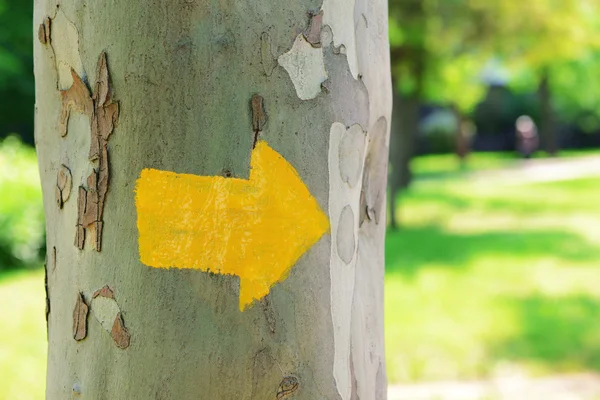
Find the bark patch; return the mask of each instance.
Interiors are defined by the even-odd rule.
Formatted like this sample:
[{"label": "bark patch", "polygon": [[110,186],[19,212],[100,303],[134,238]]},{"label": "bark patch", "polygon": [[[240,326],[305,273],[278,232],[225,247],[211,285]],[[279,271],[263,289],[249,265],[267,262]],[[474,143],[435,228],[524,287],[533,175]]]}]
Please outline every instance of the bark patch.
[{"label": "bark patch", "polygon": [[69,199],[71,191],[72,185],[72,176],[69,168],[62,164],[58,171],[57,176],[57,182],[55,190],[55,195],[57,204],[60,209],[62,209],[65,202]]},{"label": "bark patch", "polygon": [[72,77],[73,83],[69,89],[65,90],[61,90],[62,107],[59,122],[59,131],[62,137],[67,136],[69,118],[72,111],[84,114],[91,117],[93,110],[93,105],[89,89],[77,73],[71,68],[70,73]]},{"label": "bark patch", "polygon": [[73,313],[73,336],[76,341],[83,340],[87,335],[87,322],[88,310],[89,310],[82,293],[78,293],[77,299]]},{"label": "bark patch", "polygon": [[111,335],[118,348],[124,349],[128,347],[130,343],[130,335],[124,325],[124,321],[123,320],[120,311],[115,318],[113,326],[111,331]]},{"label": "bark patch", "polygon": [[308,28],[303,33],[306,40],[309,43],[314,47],[318,48],[321,47],[321,30],[323,18],[323,12],[322,10],[318,13],[311,13],[311,17]]},{"label": "bark patch", "polygon": [[73,85],[74,74],[84,78],[84,69],[79,50],[79,35],[76,27],[66,16],[62,10],[58,10],[55,17],[44,27],[46,42],[51,45],[54,53],[55,63],[58,76],[57,83],[58,89],[65,90]]},{"label": "bark patch", "polygon": [[386,195],[387,173],[387,122],[384,117],[380,117],[371,130],[369,135],[370,139],[367,149],[360,200],[360,210],[359,221],[361,226],[366,221],[373,221],[378,225],[383,215]]},{"label": "bark patch", "polygon": [[363,165],[366,134],[359,124],[353,124],[342,136],[339,149],[339,167],[342,180],[352,187],[355,187],[361,176]]},{"label": "bark patch", "polygon": [[287,397],[297,391],[299,387],[299,382],[297,378],[293,376],[288,376],[283,378],[277,391],[276,397],[278,400]]},{"label": "bark patch", "polygon": [[42,23],[39,25],[38,32],[38,38],[41,43],[45,45],[49,43],[51,39],[51,20],[49,16],[45,16]]},{"label": "bark patch", "polygon": [[321,85],[327,78],[327,74],[324,63],[322,48],[314,48],[305,38],[303,34],[299,34],[296,38],[295,42],[290,50],[279,57],[278,62],[288,73],[296,91],[297,96],[302,100],[308,100],[317,97],[321,90]]},{"label": "bark patch", "polygon": [[350,206],[346,205],[342,210],[339,220],[336,238],[336,244],[338,256],[340,257],[345,264],[350,264],[354,256],[355,251],[354,214]]},{"label": "bark patch", "polygon": [[266,122],[267,118],[264,107],[264,100],[262,96],[256,94],[251,98],[252,118],[252,126],[254,134],[253,149],[256,145],[257,140],[258,142],[258,137],[264,126]]},{"label": "bark patch", "polygon": [[114,291],[107,285],[95,291],[92,297],[91,309],[96,319],[106,331],[110,333],[113,340],[118,348],[124,349],[128,347],[130,343],[130,335],[125,326],[121,311],[115,299]]},{"label": "bark patch", "polygon": [[80,186],[78,196],[78,214],[75,239],[75,245],[80,249],[84,249],[86,234],[85,230],[91,230],[95,235],[95,241],[94,246],[97,251],[101,251],[102,243],[103,219],[104,206],[109,184],[109,168],[108,141],[116,126],[118,120],[119,108],[118,103],[111,100],[111,89],[106,54],[102,51],[97,64],[96,80],[94,94],[91,96],[89,89],[78,75],[72,70],[74,85],[66,91],[62,91],[63,105],[60,122],[60,129],[62,137],[66,135],[69,116],[73,110],[90,116],[91,134],[91,143],[88,157],[90,161],[97,161],[97,166],[87,179],[87,187]]}]

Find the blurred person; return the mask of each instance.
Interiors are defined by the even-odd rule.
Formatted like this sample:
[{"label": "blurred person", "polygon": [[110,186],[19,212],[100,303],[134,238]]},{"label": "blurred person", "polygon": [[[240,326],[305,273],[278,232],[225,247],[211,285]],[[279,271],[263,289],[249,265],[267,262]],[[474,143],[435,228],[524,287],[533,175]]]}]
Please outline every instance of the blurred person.
[{"label": "blurred person", "polygon": [[539,139],[536,125],[532,119],[526,115],[522,115],[516,121],[516,127],[517,149],[524,158],[530,158],[533,153],[539,148]]}]

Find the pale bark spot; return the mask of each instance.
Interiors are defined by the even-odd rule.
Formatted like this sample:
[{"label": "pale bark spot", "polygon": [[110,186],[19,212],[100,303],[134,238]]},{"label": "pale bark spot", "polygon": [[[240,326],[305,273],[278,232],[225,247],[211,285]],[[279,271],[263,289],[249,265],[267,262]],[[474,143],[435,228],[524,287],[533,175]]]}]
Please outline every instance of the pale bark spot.
[{"label": "pale bark spot", "polygon": [[346,205],[343,209],[339,218],[336,241],[337,251],[339,256],[347,265],[352,261],[355,251],[355,239],[354,214],[350,206]]},{"label": "pale bark spot", "polygon": [[93,293],[91,305],[91,309],[96,319],[106,331],[110,333],[117,347],[124,349],[128,347],[130,342],[130,335],[125,326],[120,309],[115,299],[114,292],[107,285]]},{"label": "pale bark spot", "polygon": [[355,124],[348,129],[342,137],[340,145],[339,153],[340,172],[342,180],[347,183],[353,188],[358,182],[362,172],[364,155],[365,140],[366,136],[360,125]]},{"label": "pale bark spot", "polygon": [[321,48],[316,48],[306,41],[302,33],[297,36],[292,48],[278,58],[278,62],[288,73],[294,85],[298,97],[303,100],[308,100],[317,97],[321,90],[321,85],[327,78],[323,57],[323,52]]},{"label": "pale bark spot", "polygon": [[344,53],[347,57],[349,68],[354,78],[358,79],[359,72],[356,45],[355,20],[354,21],[355,0],[324,0],[322,8],[323,12],[323,24],[330,26],[333,33],[333,42],[335,47],[340,47],[343,45],[345,49]]},{"label": "pale bark spot", "polygon": [[59,90],[66,90],[73,85],[73,78],[71,74],[71,69],[79,76],[85,79],[85,73],[79,50],[79,41],[77,28],[66,16],[60,9],[49,26],[50,35],[46,34],[53,49],[58,77],[58,86]]},{"label": "pale bark spot", "polygon": [[105,297],[100,296],[93,299],[91,304],[92,312],[98,321],[106,331],[111,332],[114,323],[115,317],[121,312],[115,300]]}]

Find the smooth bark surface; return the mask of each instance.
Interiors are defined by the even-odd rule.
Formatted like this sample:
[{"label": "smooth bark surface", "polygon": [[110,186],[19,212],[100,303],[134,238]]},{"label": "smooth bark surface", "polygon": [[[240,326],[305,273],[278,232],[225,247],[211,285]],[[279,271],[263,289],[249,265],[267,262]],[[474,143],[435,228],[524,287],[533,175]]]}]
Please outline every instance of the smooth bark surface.
[{"label": "smooth bark surface", "polygon": [[[47,224],[49,320],[47,398],[134,399],[385,399],[386,383],[383,338],[383,249],[385,230],[385,193],[391,100],[386,0],[342,0],[274,2],[270,0],[82,1],[35,0],[36,137]],[[153,268],[140,262],[135,186],[143,168],[206,176],[249,179],[252,150],[257,139],[264,141],[292,166],[328,218],[330,229],[293,264],[288,274],[270,288],[269,294],[240,311],[240,277],[195,269]],[[262,96],[262,108],[252,98]]]}]

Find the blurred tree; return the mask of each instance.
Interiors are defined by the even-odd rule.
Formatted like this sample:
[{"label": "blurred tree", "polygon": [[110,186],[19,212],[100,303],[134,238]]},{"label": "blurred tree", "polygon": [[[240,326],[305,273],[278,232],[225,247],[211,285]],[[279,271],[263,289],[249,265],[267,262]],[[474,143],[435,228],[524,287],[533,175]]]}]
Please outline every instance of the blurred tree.
[{"label": "blurred tree", "polygon": [[[581,69],[595,65],[588,60],[596,60],[596,50],[600,44],[598,10],[600,6],[596,0],[539,0],[527,3],[509,0],[390,0],[390,37],[392,68],[396,93],[390,151],[392,170],[390,179],[391,205],[398,191],[410,183],[410,160],[413,154],[415,137],[418,133],[420,104],[425,101],[446,105],[455,110],[460,127],[466,126],[464,120],[485,93],[485,83],[480,77],[486,62],[495,57],[508,65],[511,76],[519,76],[516,87],[527,90],[537,90],[540,109],[538,121],[543,146],[551,154],[557,149],[555,108],[558,103],[568,110],[567,103],[592,107],[585,81],[577,89],[566,82],[567,70],[575,65]],[[391,210],[391,223],[394,228],[397,222],[394,206]],[[583,120],[589,124],[591,120],[587,114]],[[464,133],[459,129],[459,139]],[[564,99],[558,102],[557,95]]]},{"label": "blurred tree", "polygon": [[[450,106],[456,112],[458,121],[464,122],[464,114],[470,111],[484,92],[484,84],[478,77],[478,67],[491,55],[483,51],[480,44],[489,33],[485,29],[485,25],[477,10],[464,1],[456,0],[449,1],[435,0],[426,1],[418,0],[390,0],[390,37],[392,68],[396,95],[394,103],[390,152],[390,162],[392,166],[392,173],[390,178],[391,204],[393,205],[396,194],[408,185],[411,179],[410,164],[419,128],[419,110],[423,101],[432,101]],[[395,207],[391,206],[391,227],[396,227],[397,221]],[[461,128],[467,125],[459,122],[458,134],[464,133]],[[457,141],[458,150],[466,143]]]},{"label": "blurred tree", "polygon": [[[592,71],[597,71],[598,53],[600,49],[600,20],[598,16],[600,5],[596,0],[540,0],[524,3],[479,0],[472,2],[472,6],[480,10],[483,14],[494,15],[492,30],[497,32],[494,39],[494,50],[502,57],[504,62],[511,70],[511,86],[521,91],[537,91],[539,106],[538,125],[543,148],[550,154],[555,154],[558,149],[557,130],[557,112],[571,118],[583,108],[594,107],[590,99],[590,95],[595,99],[592,84],[598,85],[598,78],[592,77]],[[573,80],[574,74],[580,77]]]},{"label": "blurred tree", "polygon": [[33,3],[29,1],[18,1],[0,0],[0,137],[6,136],[10,132],[18,132],[28,143],[33,143],[34,91],[33,66],[33,35],[31,25],[31,17],[33,10]]}]

